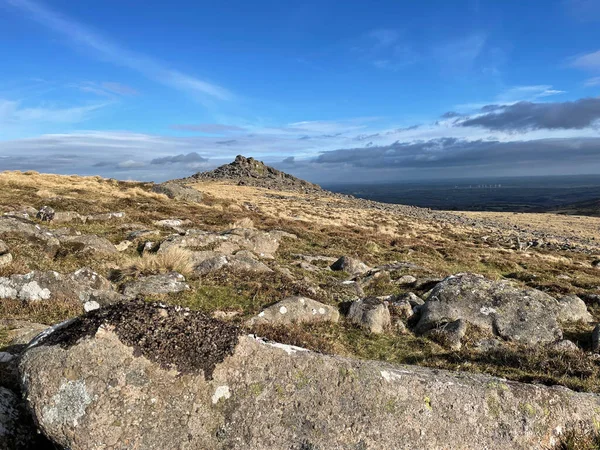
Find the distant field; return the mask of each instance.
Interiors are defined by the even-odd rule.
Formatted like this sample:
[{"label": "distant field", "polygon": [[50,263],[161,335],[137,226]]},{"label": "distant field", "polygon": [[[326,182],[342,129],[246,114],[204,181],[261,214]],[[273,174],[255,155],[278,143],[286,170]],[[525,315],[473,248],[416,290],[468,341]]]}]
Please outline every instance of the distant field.
[{"label": "distant field", "polygon": [[[362,198],[389,203],[405,204],[442,210],[516,212],[538,212],[552,210],[559,212],[595,215],[600,195],[600,174],[580,176],[531,177],[440,180],[434,180],[370,184],[346,184],[322,185],[327,189],[337,192],[349,194]],[[571,204],[585,202],[592,207],[584,208],[572,208]]]}]

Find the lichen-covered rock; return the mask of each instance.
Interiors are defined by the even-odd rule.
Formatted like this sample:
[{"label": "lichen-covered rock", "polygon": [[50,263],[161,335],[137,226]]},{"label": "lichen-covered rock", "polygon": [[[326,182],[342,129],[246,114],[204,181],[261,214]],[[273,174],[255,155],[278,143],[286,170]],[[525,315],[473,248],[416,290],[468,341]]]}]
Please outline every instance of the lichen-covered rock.
[{"label": "lichen-covered rock", "polygon": [[187,284],[184,276],[175,272],[169,272],[171,273],[146,276],[128,282],[123,285],[123,294],[128,297],[135,297],[138,295],[146,295],[161,294],[178,293],[190,289],[190,286]]},{"label": "lichen-covered rock", "polygon": [[434,287],[421,309],[421,317],[416,327],[416,333],[424,334],[441,325],[461,319],[471,325],[500,337],[505,340],[529,344],[552,342],[562,339],[562,332],[557,321],[558,304],[556,300],[543,292],[533,289],[524,289],[518,288],[505,281],[495,282],[474,274],[460,274],[446,278]]},{"label": "lichen-covered rock", "polygon": [[305,323],[328,322],[338,322],[339,318],[339,311],[334,307],[327,305],[306,297],[294,296],[280,301],[266,308],[249,321],[249,325],[260,324],[266,324],[283,325]]},{"label": "lichen-covered rock", "polygon": [[179,182],[170,181],[160,184],[154,185],[151,191],[161,194],[163,194],[172,199],[174,199],[192,202],[201,202],[203,198],[203,194],[199,191],[191,187]]},{"label": "lichen-covered rock", "polygon": [[354,276],[362,275],[363,274],[370,270],[369,266],[357,259],[347,256],[343,256],[340,258],[330,266],[331,270],[338,271],[344,271]]},{"label": "lichen-covered rock", "polygon": [[373,333],[381,334],[391,326],[391,316],[387,302],[381,300],[377,298],[365,298],[353,302],[350,306],[347,318],[351,322]]},{"label": "lichen-covered rock", "polygon": [[551,448],[567,425],[579,421],[590,426],[600,420],[600,400],[598,395],[574,392],[564,388],[523,384],[483,375],[328,356],[247,336],[236,337],[230,325],[200,318],[198,313],[168,308],[124,304],[108,314],[99,309],[57,330],[25,352],[20,367],[24,394],[42,431],[58,444],[72,450],[126,449],[137,448],[147,450],[186,449],[236,450],[311,449],[345,450],[368,449],[401,449],[536,450]]},{"label": "lichen-covered rock", "polygon": [[584,301],[575,295],[562,297],[558,301],[558,313],[557,318],[559,322],[591,322],[593,319],[592,315],[590,314]]},{"label": "lichen-covered rock", "polygon": [[0,267],[2,267],[11,264],[13,260],[13,258],[12,254],[8,253],[6,253],[1,255],[0,256]]},{"label": "lichen-covered rock", "polygon": [[54,271],[34,271],[24,275],[13,275],[9,277],[0,277],[0,299],[17,299],[29,302],[42,301],[52,299],[76,299],[84,303],[94,296],[99,297],[112,291],[112,285],[107,279],[87,268],[82,268],[75,272],[64,275]]},{"label": "lichen-covered rock", "polygon": [[29,220],[10,216],[0,216],[0,236],[20,236],[25,238],[40,245],[49,256],[54,256],[60,247],[60,242],[51,231]]}]

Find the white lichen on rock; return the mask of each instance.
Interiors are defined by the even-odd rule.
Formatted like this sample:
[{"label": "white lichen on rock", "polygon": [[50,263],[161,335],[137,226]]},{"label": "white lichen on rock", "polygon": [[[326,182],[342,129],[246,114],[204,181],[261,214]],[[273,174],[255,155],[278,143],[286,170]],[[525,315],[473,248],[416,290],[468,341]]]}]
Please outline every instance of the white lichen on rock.
[{"label": "white lichen on rock", "polygon": [[77,380],[75,381],[68,381],[62,384],[57,392],[53,397],[51,402],[53,406],[47,406],[43,408],[42,415],[43,421],[49,424],[59,423],[72,426],[77,426],[80,418],[84,416],[86,408],[92,401],[92,399],[83,380]]}]

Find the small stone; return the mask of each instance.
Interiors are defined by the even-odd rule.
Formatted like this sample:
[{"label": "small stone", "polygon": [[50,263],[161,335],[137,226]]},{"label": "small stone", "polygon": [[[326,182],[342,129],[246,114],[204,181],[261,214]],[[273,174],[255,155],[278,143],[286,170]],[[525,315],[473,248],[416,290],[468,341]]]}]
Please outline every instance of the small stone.
[{"label": "small stone", "polygon": [[48,206],[44,206],[36,213],[36,218],[42,221],[51,221],[54,219],[55,213],[54,209]]},{"label": "small stone", "polygon": [[409,275],[404,275],[402,276],[396,280],[396,283],[402,285],[410,285],[414,284],[417,280],[415,276]]},{"label": "small stone", "polygon": [[126,251],[132,244],[132,242],[127,240],[125,241],[123,241],[115,245],[115,248],[120,252]]},{"label": "small stone", "polygon": [[1,255],[0,256],[0,267],[2,267],[11,264],[13,260],[13,258],[12,254],[8,253],[6,253]]},{"label": "small stone", "polygon": [[353,323],[373,333],[380,334],[390,327],[391,323],[391,315],[387,303],[376,298],[366,298],[354,302],[351,304],[347,318]]},{"label": "small stone", "polygon": [[84,310],[87,312],[95,310],[100,308],[100,304],[96,301],[86,301],[88,302],[84,303]]},{"label": "small stone", "polygon": [[355,276],[363,274],[370,270],[370,267],[361,261],[357,259],[346,256],[343,256],[340,258],[330,266],[331,270],[338,271],[344,271],[350,274]]}]

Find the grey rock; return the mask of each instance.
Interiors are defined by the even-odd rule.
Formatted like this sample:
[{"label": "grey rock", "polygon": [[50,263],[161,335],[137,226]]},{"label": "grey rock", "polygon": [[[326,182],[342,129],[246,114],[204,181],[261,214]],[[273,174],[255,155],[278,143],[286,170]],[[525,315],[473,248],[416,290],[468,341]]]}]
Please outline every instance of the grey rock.
[{"label": "grey rock", "polygon": [[410,285],[414,284],[417,280],[415,276],[409,275],[404,275],[402,276],[396,280],[396,283],[402,285]]},{"label": "grey rock", "polygon": [[160,184],[154,185],[151,191],[161,194],[163,194],[172,199],[194,202],[201,202],[203,198],[203,194],[199,191],[191,187],[179,182],[170,181]]},{"label": "grey rock", "polygon": [[85,216],[85,221],[90,223],[101,222],[99,223],[106,222],[116,221],[122,219],[126,216],[124,212],[111,212],[107,213],[103,213]]},{"label": "grey rock", "polygon": [[274,271],[265,264],[259,261],[254,258],[243,255],[235,254],[237,255],[229,256],[227,257],[228,263],[227,265],[230,270],[237,271],[241,271],[257,273],[270,273]]},{"label": "grey rock", "polygon": [[8,253],[9,252],[9,248],[7,244],[4,241],[0,240],[0,255],[3,255]]},{"label": "grey rock", "polygon": [[560,351],[569,352],[580,351],[579,347],[573,341],[567,340],[562,340],[552,345],[555,349]]},{"label": "grey rock", "polygon": [[283,325],[299,323],[333,322],[336,323],[339,319],[339,313],[337,308],[327,305],[306,297],[296,296],[289,297],[266,308],[248,322],[251,325],[264,323],[268,324]]},{"label": "grey rock", "polygon": [[558,301],[559,308],[558,311],[557,320],[560,322],[591,322],[593,319],[591,315],[588,311],[586,305],[582,299],[574,295],[562,297]]},{"label": "grey rock", "polygon": [[55,212],[54,216],[52,220],[55,223],[69,223],[73,222],[80,223],[86,223],[86,218],[78,213],[74,211],[58,211],[60,212]]},{"label": "grey rock", "polygon": [[335,271],[344,271],[354,276],[362,275],[370,270],[369,266],[368,266],[361,261],[357,259],[347,256],[343,256],[340,258],[329,267]]},{"label": "grey rock", "polygon": [[6,253],[0,255],[0,267],[2,267],[11,264],[13,260],[13,258],[12,254],[8,253]]},{"label": "grey rock", "polygon": [[225,255],[218,255],[206,259],[201,262],[194,267],[194,272],[200,275],[205,275],[219,270],[226,266],[229,262]]},{"label": "grey rock", "polygon": [[60,247],[60,243],[54,234],[47,229],[29,220],[19,218],[10,216],[0,216],[0,235],[20,236],[25,238],[40,245],[49,256],[54,256]]},{"label": "grey rock", "polygon": [[387,303],[376,298],[366,298],[353,302],[350,307],[347,317],[350,322],[360,326],[365,329],[373,333],[380,334],[391,326],[391,315]]},{"label": "grey rock", "polygon": [[127,250],[133,244],[131,241],[125,240],[126,241],[121,241],[121,242],[115,245],[115,247],[118,252],[122,252]]},{"label": "grey rock", "polygon": [[437,327],[428,331],[425,335],[443,346],[453,350],[459,350],[462,346],[462,340],[466,333],[467,329],[467,322],[461,319],[459,319],[454,321],[438,325]]},{"label": "grey rock", "polygon": [[495,282],[474,274],[460,274],[446,278],[434,287],[421,309],[421,317],[416,327],[416,333],[423,334],[443,324],[462,319],[469,324],[487,332],[495,334],[505,340],[529,344],[552,342],[562,339],[562,332],[557,321],[558,301],[543,292],[533,289],[520,289],[505,281]]},{"label": "grey rock", "polygon": [[124,295],[128,297],[135,297],[138,295],[146,295],[161,294],[178,293],[190,289],[190,287],[185,281],[185,276],[175,272],[169,272],[171,273],[154,275],[143,277],[137,279],[126,283],[122,287]]},{"label": "grey rock", "polygon": [[54,219],[55,213],[54,209],[48,206],[44,206],[36,213],[36,218],[42,221],[51,221]]},{"label": "grey rock", "polygon": [[160,236],[160,232],[157,230],[149,230],[145,229],[143,230],[139,230],[133,231],[128,234],[126,239],[130,241],[134,241],[139,239],[155,237]]},{"label": "grey rock", "polygon": [[115,254],[119,252],[114,245],[108,239],[95,235],[82,235],[78,236],[61,236],[60,239],[61,244],[72,247],[75,252],[98,254]]},{"label": "grey rock", "polygon": [[[216,364],[209,380],[202,371],[185,373],[165,369],[124,344],[110,327],[103,326],[69,346],[37,344],[26,351],[20,365],[25,398],[41,429],[59,445],[72,450],[96,450],[109,448],[242,450],[303,449],[354,450],[358,449],[437,450],[456,448],[472,450],[543,450],[555,445],[561,432],[575,421],[591,426],[600,420],[600,398],[594,394],[574,392],[564,388],[511,382],[486,375],[350,359],[319,354],[249,336],[241,336],[232,354]],[[139,339],[152,339],[151,330]],[[63,327],[52,334],[66,332]]]},{"label": "grey rock", "polygon": [[29,302],[34,302],[60,298],[67,299],[76,299],[84,303],[93,295],[97,296],[112,290],[112,284],[106,279],[86,267],[70,274],[64,275],[54,271],[41,272],[34,271],[24,275],[13,275],[9,277],[0,277],[0,299],[17,299]]}]

